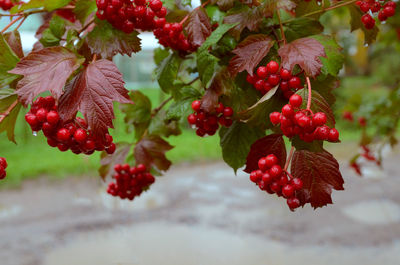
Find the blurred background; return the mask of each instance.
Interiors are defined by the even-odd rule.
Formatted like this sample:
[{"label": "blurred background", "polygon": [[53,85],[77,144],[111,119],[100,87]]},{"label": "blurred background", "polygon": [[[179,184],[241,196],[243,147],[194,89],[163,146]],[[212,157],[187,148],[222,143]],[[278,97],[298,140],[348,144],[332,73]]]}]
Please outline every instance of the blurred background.
[{"label": "blurred background", "polygon": [[[335,92],[338,99],[334,107],[338,122],[337,127],[341,133],[342,144],[329,144],[328,149],[339,159],[345,183],[345,191],[333,193],[334,204],[315,211],[307,207],[293,213],[288,210],[284,201],[261,192],[248,181],[248,175],[240,171],[237,175],[222,162],[218,136],[199,138],[187,127],[179,137],[170,136],[169,141],[175,148],[167,153],[167,157],[175,164],[167,174],[159,178],[151,189],[133,202],[121,201],[105,194],[105,185],[98,176],[99,154],[88,156],[63,153],[48,146],[43,135],[33,136],[21,113],[16,126],[16,145],[6,140],[5,134],[0,141],[0,155],[6,157],[9,165],[7,178],[0,183],[0,264],[75,264],[186,264],[274,264],[376,264],[384,262],[388,265],[400,265],[400,203],[399,152],[388,145],[383,146],[384,163],[382,168],[362,160],[364,177],[359,177],[350,169],[348,161],[356,154],[361,133],[357,124],[340,119],[344,111],[354,112],[355,119],[370,115],[371,106],[386,99],[388,95],[399,87],[400,75],[400,37],[395,30],[383,26],[379,42],[369,47],[364,46],[364,37],[361,31],[349,32],[349,15],[345,9],[323,15],[322,23],[331,29],[342,47],[347,59],[342,75],[341,85]],[[150,98],[154,108],[165,98],[153,79],[153,49],[159,45],[151,34],[141,34],[143,51],[130,57],[118,56],[115,61],[124,76],[127,89],[139,89]],[[35,41],[35,31],[41,23],[41,16],[32,16],[20,27],[24,51],[29,52]],[[133,138],[124,129],[122,116],[117,109],[115,128],[111,133],[118,142]],[[377,132],[375,125],[370,125],[366,131]],[[0,29],[8,24],[4,17],[0,22]],[[381,123],[392,125],[392,119],[384,119]]]}]

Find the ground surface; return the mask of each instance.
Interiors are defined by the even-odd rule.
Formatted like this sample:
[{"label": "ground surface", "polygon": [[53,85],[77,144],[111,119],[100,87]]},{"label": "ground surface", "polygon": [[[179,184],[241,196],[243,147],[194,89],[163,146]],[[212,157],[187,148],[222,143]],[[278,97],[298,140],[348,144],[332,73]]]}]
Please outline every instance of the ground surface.
[{"label": "ground surface", "polygon": [[315,211],[307,207],[291,214],[283,200],[261,192],[248,181],[247,175],[241,174],[235,177],[230,169],[222,163],[198,165],[181,165],[172,169],[166,176],[159,178],[149,192],[132,203],[116,201],[105,194],[103,185],[96,178],[73,178],[60,182],[51,182],[44,179],[25,183],[21,189],[0,192],[0,265],[35,265],[39,264],[54,265],[109,264],[162,265],[218,265],[305,264],[310,265],[341,264],[371,264],[400,265],[400,176],[398,172],[400,155],[396,154],[388,156],[384,172],[371,168],[367,169],[365,178],[359,179],[346,166],[342,166],[346,191],[335,192],[333,197],[335,204]]}]

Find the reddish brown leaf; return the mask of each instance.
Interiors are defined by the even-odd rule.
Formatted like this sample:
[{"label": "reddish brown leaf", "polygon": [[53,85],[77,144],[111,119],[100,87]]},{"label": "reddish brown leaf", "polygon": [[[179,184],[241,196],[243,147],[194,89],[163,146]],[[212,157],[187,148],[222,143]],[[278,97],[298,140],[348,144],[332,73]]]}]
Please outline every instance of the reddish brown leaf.
[{"label": "reddish brown leaf", "polygon": [[233,7],[235,0],[212,0],[211,3],[211,4],[215,5],[216,3],[220,9],[225,11],[228,10]]},{"label": "reddish brown leaf", "polygon": [[141,163],[146,165],[149,169],[154,166],[161,171],[165,171],[169,169],[171,162],[166,158],[165,153],[173,148],[170,144],[158,136],[150,135],[151,136],[146,136],[139,141],[136,145],[134,151],[135,160],[139,164]]},{"label": "reddish brown leaf", "polygon": [[258,160],[261,158],[266,156],[270,154],[275,154],[279,160],[281,167],[284,167],[286,160],[286,149],[284,141],[282,135],[278,134],[273,134],[262,138],[253,143],[251,147],[250,151],[247,157],[246,167],[244,170],[245,172],[250,173],[253,171],[258,169]]},{"label": "reddish brown leaf", "polygon": [[117,164],[121,164],[125,163],[126,159],[128,156],[132,146],[132,144],[121,142],[122,143],[117,143],[116,151],[111,155],[107,154],[104,150],[101,154],[101,160],[100,162],[101,166],[98,171],[103,180],[107,180],[105,179],[112,176],[114,172],[114,165]]},{"label": "reddish brown leaf", "polygon": [[60,98],[59,110],[61,117],[65,120],[69,120],[75,117],[77,110],[83,114],[94,134],[99,139],[104,139],[105,134],[109,128],[113,128],[112,120],[115,118],[113,108],[113,102],[116,101],[122,103],[131,103],[128,96],[128,92],[124,87],[124,82],[121,74],[113,62],[106,60],[99,60],[91,64],[83,71],[74,78],[66,87],[65,94]]},{"label": "reddish brown leaf", "polygon": [[260,6],[251,8],[247,6],[243,6],[239,8],[234,8],[228,14],[224,19],[224,23],[231,24],[237,23],[239,24],[232,29],[233,36],[239,37],[242,31],[247,28],[251,31],[256,31],[264,18],[266,16],[265,11],[263,6]]},{"label": "reddish brown leaf", "polygon": [[[327,121],[326,125],[330,127],[335,127],[335,117],[330,105],[324,98],[321,94],[314,90],[312,90],[311,103],[311,107],[310,105],[311,110],[315,113],[317,112],[321,112],[325,113],[327,117]],[[301,90],[300,91],[296,93],[300,95],[301,95],[303,99],[303,108],[306,108],[307,103],[308,99],[308,89],[306,88]]]},{"label": "reddish brown leaf", "polygon": [[24,56],[24,55],[22,47],[20,35],[18,31],[15,30],[4,34],[5,39],[13,51],[19,58],[23,58]]},{"label": "reddish brown leaf", "polygon": [[14,69],[8,72],[15,74],[24,75],[24,78],[19,81],[17,87],[17,93],[21,102],[26,106],[31,103],[36,96],[45,91],[50,91],[57,100],[62,94],[65,83],[70,76],[81,64],[83,60],[76,57],[74,53],[63,47],[52,47],[30,53],[19,62]]},{"label": "reddish brown leaf", "polygon": [[186,24],[185,29],[188,35],[188,38],[191,44],[195,47],[200,47],[211,33],[212,33],[212,28],[209,17],[208,17],[203,8],[197,8],[191,12],[189,16],[188,20]]},{"label": "reddish brown leaf", "polygon": [[315,77],[319,74],[323,65],[319,57],[326,57],[325,51],[323,45],[315,39],[309,38],[302,38],[296,40],[281,47],[278,51],[278,53],[282,59],[282,67],[292,70],[294,66],[298,64],[305,72],[308,76]]},{"label": "reddish brown leaf", "polygon": [[240,43],[238,45],[232,52],[237,55],[231,59],[228,68],[232,75],[236,75],[236,74],[245,70],[250,74],[253,74],[254,69],[268,53],[274,42],[268,35],[260,34],[257,34],[249,36]]},{"label": "reddish brown leaf", "polygon": [[296,196],[300,199],[301,204],[310,203],[312,207],[316,208],[318,207],[322,207],[328,204],[332,204],[332,199],[331,197],[332,189],[339,190],[344,190],[343,186],[344,181],[339,170],[339,165],[335,158],[328,152],[324,150],[323,152],[313,152],[306,150],[295,151],[291,164],[291,172],[294,177],[302,178],[303,183],[303,187],[300,191],[296,192]]}]

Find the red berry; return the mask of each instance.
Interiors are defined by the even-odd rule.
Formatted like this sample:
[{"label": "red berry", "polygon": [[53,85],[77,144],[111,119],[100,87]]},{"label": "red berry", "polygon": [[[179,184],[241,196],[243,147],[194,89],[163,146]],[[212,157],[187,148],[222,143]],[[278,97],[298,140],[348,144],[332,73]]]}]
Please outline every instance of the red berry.
[{"label": "red berry", "polygon": [[90,139],[86,140],[86,141],[84,145],[84,149],[88,151],[94,150],[96,147],[96,145],[94,141]]},{"label": "red berry", "polygon": [[330,128],[328,139],[328,141],[333,142],[337,142],[339,139],[339,133],[337,129],[333,128],[331,130]]},{"label": "red berry", "polygon": [[261,180],[266,184],[268,184],[272,182],[273,181],[273,177],[267,172],[263,174]]},{"label": "red berry", "polygon": [[273,178],[275,178],[279,177],[282,173],[282,168],[278,165],[274,165],[270,168],[269,173]]},{"label": "red berry", "polygon": [[38,119],[37,119],[36,115],[28,113],[25,115],[25,119],[28,124],[32,127],[34,127],[38,125],[39,123]]},{"label": "red berry", "polygon": [[5,169],[1,166],[0,167],[0,180],[4,179],[6,177],[6,173]]},{"label": "red berry", "polygon": [[59,143],[57,146],[60,151],[63,152],[67,151],[69,148],[69,146],[68,145],[63,143]]},{"label": "red berry", "polygon": [[281,113],[277,112],[271,112],[269,118],[270,116],[270,120],[273,125],[276,125],[280,123],[281,117]]},{"label": "red berry", "polygon": [[295,113],[294,112],[292,105],[287,104],[283,106],[282,111],[282,115],[283,115],[288,118],[293,117]]},{"label": "red berry", "polygon": [[6,169],[8,165],[6,159],[4,157],[0,157],[0,165],[5,169]]},{"label": "red berry", "polygon": [[200,100],[196,100],[192,102],[192,106],[191,104],[193,110],[197,112],[200,110],[201,106],[201,102]]},{"label": "red berry", "polygon": [[60,141],[65,142],[69,140],[71,135],[69,131],[65,128],[62,128],[58,130],[57,135],[57,139]]},{"label": "red berry", "polygon": [[290,105],[291,105],[295,108],[299,108],[301,106],[302,102],[302,100],[303,100],[301,96],[297,94],[295,94],[291,96],[289,100]]},{"label": "red berry", "polygon": [[258,77],[262,79],[263,79],[267,78],[268,74],[268,72],[267,67],[262,66],[258,67],[258,68],[256,72]]},{"label": "red berry", "polygon": [[193,125],[196,124],[197,118],[195,114],[190,114],[187,119],[189,124]]},{"label": "red berry", "polygon": [[283,67],[280,71],[280,76],[282,80],[289,80],[292,76],[290,71],[284,68]]},{"label": "red berry", "polygon": [[267,65],[267,69],[270,74],[274,74],[278,72],[279,68],[279,64],[275,61],[270,61]]},{"label": "red berry", "polygon": [[259,175],[257,171],[252,171],[250,175],[250,180],[255,183],[259,182],[261,180],[262,176],[260,173]]},{"label": "red berry", "polygon": [[49,113],[48,111],[46,118],[47,122],[49,122],[51,124],[55,125],[59,122],[60,118],[59,114],[57,113],[59,112],[54,111],[50,111]]},{"label": "red berry", "polygon": [[388,6],[384,7],[383,11],[384,11],[387,17],[391,17],[395,15],[395,8],[394,8],[391,6]]},{"label": "red berry", "polygon": [[225,107],[224,110],[223,115],[226,117],[231,117],[233,114],[233,109],[230,107]]},{"label": "red berry", "polygon": [[299,89],[301,86],[301,81],[299,77],[296,76],[292,77],[289,81],[289,87],[293,89]]},{"label": "red berry", "polygon": [[274,183],[273,181],[270,185],[270,189],[275,193],[278,193],[279,192],[281,187],[280,186],[278,182],[276,180]]},{"label": "red berry", "polygon": [[143,164],[139,164],[138,166],[137,164],[137,169],[139,173],[147,172],[145,171],[147,170],[145,165]]},{"label": "red berry", "polygon": [[294,197],[287,199],[287,204],[291,210],[293,210],[299,207],[300,207],[300,202],[298,198]]},{"label": "red berry", "polygon": [[223,113],[225,108],[223,104],[221,103],[219,103],[215,110],[216,110],[217,113]]},{"label": "red berry", "polygon": [[254,86],[258,91],[262,91],[264,89],[264,85],[265,81],[260,79],[261,80],[257,80],[254,85]]},{"label": "red berry", "polygon": [[388,16],[386,15],[385,10],[381,10],[378,14],[378,18],[380,21],[384,21],[387,20]]},{"label": "red berry", "polygon": [[279,84],[280,79],[279,75],[275,74],[272,74],[268,77],[267,82],[273,87],[274,87]]},{"label": "red berry", "polygon": [[47,113],[48,113],[46,109],[42,108],[41,108],[36,112],[36,116],[38,120],[38,121],[43,122],[45,122],[47,117]]},{"label": "red berry", "polygon": [[269,168],[267,164],[267,161],[265,157],[263,157],[259,159],[258,164],[259,169],[264,172],[265,171]]},{"label": "red berry", "polygon": [[310,127],[311,123],[311,119],[307,116],[306,115],[302,115],[302,116],[296,119],[296,123],[301,127],[303,128],[308,127]]},{"label": "red berry", "polygon": [[290,184],[293,186],[295,190],[299,190],[303,187],[303,183],[301,179],[299,178],[293,178],[292,180],[291,178]]},{"label": "red berry", "polygon": [[83,129],[80,128],[78,129],[74,132],[74,138],[77,142],[81,143],[85,141],[87,137],[87,132]]},{"label": "red berry", "polygon": [[248,74],[246,78],[246,81],[251,84],[254,84],[256,80],[256,78],[249,74]]},{"label": "red berry", "polygon": [[163,6],[162,2],[159,0],[154,0],[152,1],[151,1],[149,5],[151,9],[155,12],[160,10]]},{"label": "red berry", "polygon": [[367,2],[362,2],[360,5],[360,7],[361,11],[365,13],[369,11],[370,7],[369,3]]},{"label": "red berry", "polygon": [[295,191],[294,187],[292,185],[288,184],[286,185],[284,185],[282,189],[282,195],[286,198],[288,198],[292,197]]},{"label": "red berry", "polygon": [[57,147],[58,145],[58,141],[54,140],[55,139],[48,138],[47,141],[48,145],[52,147]]},{"label": "red berry", "polygon": [[273,166],[278,164],[278,158],[273,154],[268,155],[266,158],[265,157],[267,167],[272,168],[270,167],[274,167]]},{"label": "red berry", "polygon": [[313,126],[320,126],[324,125],[327,121],[327,117],[326,117],[325,113],[319,112],[317,113],[315,113],[312,118],[312,122]]}]

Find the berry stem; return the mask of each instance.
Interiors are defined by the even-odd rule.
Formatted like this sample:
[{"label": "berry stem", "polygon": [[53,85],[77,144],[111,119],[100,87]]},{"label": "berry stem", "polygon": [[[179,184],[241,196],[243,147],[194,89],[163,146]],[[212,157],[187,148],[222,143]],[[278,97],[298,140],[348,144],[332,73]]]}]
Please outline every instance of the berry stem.
[{"label": "berry stem", "polygon": [[296,147],[292,146],[288,157],[285,165],[284,170],[285,171],[287,172],[287,170],[289,166],[291,160],[293,156],[295,148]]},{"label": "berry stem", "polygon": [[173,99],[173,97],[171,96],[165,100],[156,108],[152,111],[152,117],[154,117],[167,103]]},{"label": "berry stem", "polygon": [[18,17],[13,20],[4,28],[3,29],[0,33],[2,34],[6,31],[13,25],[21,19],[24,17],[22,16],[20,16]]},{"label": "berry stem", "polygon": [[4,113],[0,114],[0,123],[3,122],[3,121],[11,112],[17,105],[18,104],[18,100],[15,100]]},{"label": "berry stem", "polygon": [[311,111],[310,107],[311,109],[312,93],[311,83],[309,77],[306,77],[308,90],[307,106],[307,110]]},{"label": "berry stem", "polygon": [[281,19],[280,12],[278,8],[277,11],[277,15],[280,27],[281,35],[282,39],[284,43],[284,45],[287,43],[284,31],[283,26]]},{"label": "berry stem", "polygon": [[17,26],[15,29],[16,30],[18,30],[27,18],[27,16],[24,16],[24,17],[21,21]]}]

